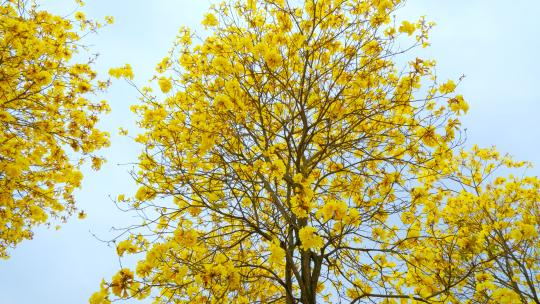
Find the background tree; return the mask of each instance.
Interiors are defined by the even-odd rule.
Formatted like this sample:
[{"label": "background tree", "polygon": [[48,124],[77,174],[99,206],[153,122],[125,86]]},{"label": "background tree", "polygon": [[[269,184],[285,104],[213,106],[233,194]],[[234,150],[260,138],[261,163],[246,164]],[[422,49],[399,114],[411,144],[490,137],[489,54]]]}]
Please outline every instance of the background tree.
[{"label": "background tree", "polygon": [[[202,22],[212,33],[203,40],[184,27],[169,55],[158,66],[156,79],[164,96],[154,96],[149,88],[143,89],[143,104],[134,108],[145,131],[135,139],[145,147],[133,176],[141,186],[133,199],[120,196],[118,200],[136,210],[145,222],[127,230],[131,236],[117,244],[118,255],[142,253],[135,271],[124,267],[91,298],[91,303],[107,303],[114,298],[143,298],[153,295],[157,303],[250,303],[383,302],[460,302],[507,298],[512,290],[496,279],[485,293],[476,287],[482,275],[510,250],[498,250],[492,237],[472,245],[473,231],[486,230],[492,224],[484,219],[493,209],[480,209],[474,198],[462,205],[463,197],[481,197],[478,176],[483,176],[473,157],[488,157],[514,167],[520,165],[505,158],[499,159],[484,150],[462,151],[458,116],[469,109],[462,96],[453,94],[457,84],[453,81],[437,82],[433,60],[416,58],[401,66],[395,62],[408,60],[402,54],[416,46],[427,46],[427,37],[431,24],[424,21],[396,23],[391,17],[401,1],[379,0],[353,1],[346,0],[304,1],[230,1],[214,7]],[[536,199],[537,185],[531,180],[522,187],[530,206]],[[507,196],[487,185],[484,202]],[[478,212],[476,217],[467,218],[465,206]],[[518,289],[527,282],[519,278]],[[111,74],[122,77],[121,69]],[[471,171],[472,179],[463,172]]]},{"label": "background tree", "polygon": [[[73,57],[81,48],[81,35],[97,29],[101,24],[86,19],[83,13],[77,12],[72,20],[39,9],[34,1],[14,0],[0,1],[0,200],[0,257],[8,257],[8,250],[23,240],[32,238],[32,228],[37,225],[50,222],[50,218],[63,220],[77,211],[72,193],[80,184],[82,177],[80,167],[85,160],[91,160],[93,169],[98,169],[104,160],[93,153],[98,149],[109,145],[108,134],[95,128],[99,114],[109,111],[106,101],[93,102],[85,97],[106,87],[108,83],[95,81],[96,73],[90,68],[94,59],[77,63]],[[84,217],[82,210],[79,217]]]},{"label": "background tree", "polygon": [[[484,149],[474,146],[470,151],[461,151],[453,157],[450,173],[430,178],[429,182],[424,184],[422,188],[424,195],[421,199],[425,201],[423,212],[414,214],[415,220],[426,224],[420,240],[416,242],[407,258],[414,271],[407,274],[406,281],[421,295],[427,295],[444,287],[448,292],[440,299],[445,303],[538,303],[538,289],[540,285],[540,254],[539,241],[540,222],[539,205],[540,193],[538,177],[517,177],[511,174],[507,177],[497,176],[496,172],[502,168],[508,172],[531,164],[514,161],[507,156],[501,156],[494,148]],[[428,296],[423,298],[429,302],[437,302]]]},{"label": "background tree", "polygon": [[493,149],[479,149],[475,145],[470,153],[461,153],[452,179],[460,181],[459,186],[447,190],[448,197],[441,206],[445,232],[452,241],[444,245],[446,252],[454,252],[462,256],[449,261],[455,264],[454,268],[473,269],[475,272],[458,285],[454,293],[463,302],[470,299],[475,303],[540,303],[539,293],[540,283],[540,221],[540,182],[537,177],[518,177],[511,174],[506,177],[494,176],[497,169],[502,167],[511,168],[520,168],[530,164],[522,162],[516,162],[506,157],[501,157],[499,153]]}]

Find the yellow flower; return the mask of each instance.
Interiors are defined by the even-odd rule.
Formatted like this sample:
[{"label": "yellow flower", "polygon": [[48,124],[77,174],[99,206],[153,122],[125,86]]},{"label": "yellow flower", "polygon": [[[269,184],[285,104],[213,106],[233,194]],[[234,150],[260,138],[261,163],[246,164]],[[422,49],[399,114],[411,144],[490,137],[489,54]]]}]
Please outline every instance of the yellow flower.
[{"label": "yellow flower", "polygon": [[192,230],[191,229],[186,231],[182,229],[177,229],[174,233],[174,240],[180,244],[184,246],[189,247],[196,245],[198,238],[198,234],[196,231]]},{"label": "yellow flower", "polygon": [[409,36],[413,34],[415,30],[415,25],[412,23],[408,21],[403,21],[400,27],[399,26],[399,31],[402,33],[407,33]]},{"label": "yellow flower", "polygon": [[202,20],[202,25],[206,27],[205,28],[217,26],[218,25],[218,21],[214,14],[210,13],[209,13],[205,15],[203,21]]},{"label": "yellow flower", "polygon": [[280,63],[282,59],[282,58],[278,51],[276,50],[271,49],[267,49],[263,54],[263,56],[267,65],[272,69],[277,68]]},{"label": "yellow flower", "polygon": [[274,239],[270,244],[269,246],[270,252],[270,256],[269,261],[271,264],[280,265],[284,264],[285,260],[285,251],[281,248],[278,240]]},{"label": "yellow flower", "polygon": [[496,303],[504,304],[508,304],[519,303],[521,302],[519,295],[517,294],[513,291],[509,289],[505,288],[502,288],[495,290],[492,294],[493,301],[494,299]]},{"label": "yellow flower", "polygon": [[153,269],[152,264],[145,260],[142,260],[137,263],[136,270],[137,275],[143,278],[144,278],[148,277],[151,273],[152,269]]},{"label": "yellow flower", "polygon": [[108,300],[108,295],[106,291],[107,290],[100,290],[100,291],[93,293],[89,300],[89,303],[92,304],[109,304],[111,303],[109,299]]},{"label": "yellow flower", "polygon": [[134,76],[131,66],[128,64],[126,64],[122,67],[109,69],[109,75],[116,78],[126,78],[132,80],[133,80]]},{"label": "yellow flower", "polygon": [[323,238],[318,235],[317,236],[316,230],[314,227],[308,226],[304,226],[306,227],[301,228],[299,232],[299,236],[301,243],[300,247],[304,250],[308,250],[312,249],[317,250],[321,248],[322,248],[324,242]]},{"label": "yellow flower", "polygon": [[163,93],[167,93],[171,90],[172,86],[172,84],[170,78],[162,77],[158,79],[158,83],[160,88]]},{"label": "yellow flower", "polygon": [[128,298],[128,291],[134,282],[134,276],[131,270],[127,268],[122,268],[118,273],[113,276],[111,284],[113,294],[119,297],[124,298]]},{"label": "yellow flower", "polygon": [[428,126],[423,130],[423,134],[421,136],[422,142],[425,144],[429,147],[434,147],[439,143],[437,134],[434,126]]},{"label": "yellow flower", "polygon": [[314,207],[312,202],[309,198],[304,196],[305,195],[294,195],[291,199],[291,207],[292,211],[297,217],[302,218],[307,218],[312,208]]},{"label": "yellow flower", "polygon": [[152,189],[146,186],[143,186],[139,188],[135,195],[135,198],[140,201],[144,201],[153,199],[156,195],[156,192]]},{"label": "yellow flower", "polygon": [[469,106],[465,100],[464,99],[462,95],[457,95],[457,96],[448,100],[448,102],[450,109],[454,112],[459,114],[462,110],[463,113],[467,113]]},{"label": "yellow flower", "polygon": [[78,218],[80,219],[84,219],[88,216],[87,215],[84,211],[80,211],[78,214]]},{"label": "yellow flower", "polygon": [[346,203],[344,201],[338,200],[330,200],[321,208],[319,212],[321,213],[324,220],[327,221],[331,219],[340,220],[344,218],[347,214],[348,207]]},{"label": "yellow flower", "polygon": [[113,24],[114,22],[114,17],[112,16],[106,16],[105,19],[106,23],[109,24]]},{"label": "yellow flower", "polygon": [[382,48],[379,43],[375,40],[371,40],[363,46],[363,49],[368,56],[373,56],[379,53],[382,49]]},{"label": "yellow flower", "polygon": [[135,245],[129,240],[125,240],[120,242],[119,242],[116,249],[117,249],[117,253],[120,257],[124,255],[125,252],[127,252],[131,254],[136,253],[138,249],[139,248]]},{"label": "yellow flower", "polygon": [[443,94],[446,94],[454,92],[455,88],[456,88],[456,84],[452,80],[448,80],[448,81],[439,87],[439,91]]},{"label": "yellow flower", "polygon": [[86,20],[86,17],[84,13],[79,11],[78,10],[75,14],[75,19],[79,21],[81,21],[81,22]]}]

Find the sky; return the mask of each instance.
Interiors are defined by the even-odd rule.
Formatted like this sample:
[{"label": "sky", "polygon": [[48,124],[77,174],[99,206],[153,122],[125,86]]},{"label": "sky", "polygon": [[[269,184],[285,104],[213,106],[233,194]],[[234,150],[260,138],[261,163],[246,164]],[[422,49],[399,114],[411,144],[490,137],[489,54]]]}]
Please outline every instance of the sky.
[{"label": "sky", "polygon": [[[399,12],[401,18],[413,20],[422,15],[438,24],[431,32],[431,48],[417,52],[419,57],[436,59],[439,79],[456,79],[465,74],[465,78],[458,88],[470,105],[469,113],[461,120],[467,129],[468,145],[477,144],[484,147],[494,145],[503,153],[509,153],[517,159],[530,161],[540,166],[540,98],[538,92],[540,84],[538,52],[540,45],[540,0],[409,0]],[[85,220],[72,219],[59,230],[38,228],[32,241],[25,241],[11,252],[11,258],[5,261],[0,260],[0,304],[54,303],[59,304],[87,303],[89,296],[98,289],[101,278],[109,278],[120,268],[115,249],[98,239],[108,240],[118,234],[113,230],[139,221],[130,214],[118,210],[111,199],[121,193],[132,194],[136,188],[128,173],[140,150],[130,139],[117,135],[119,126],[133,131],[135,118],[129,111],[130,105],[138,103],[138,93],[124,81],[116,81],[107,92],[94,98],[109,100],[113,112],[102,118],[101,128],[112,133],[112,146],[102,152],[108,161],[98,173],[86,169],[82,189],[76,193],[77,204],[89,214]],[[131,63],[135,74],[135,83],[142,87],[152,77],[155,65],[166,55],[180,26],[188,26],[201,31],[200,22],[211,1],[207,0],[89,0],[82,10],[90,18],[102,19],[107,15],[115,16],[114,24],[85,39],[92,51],[100,54],[95,70],[105,78],[109,68]],[[64,15],[74,10],[73,0],[37,0],[43,7]],[[539,166],[526,172],[530,175],[539,175]]]}]

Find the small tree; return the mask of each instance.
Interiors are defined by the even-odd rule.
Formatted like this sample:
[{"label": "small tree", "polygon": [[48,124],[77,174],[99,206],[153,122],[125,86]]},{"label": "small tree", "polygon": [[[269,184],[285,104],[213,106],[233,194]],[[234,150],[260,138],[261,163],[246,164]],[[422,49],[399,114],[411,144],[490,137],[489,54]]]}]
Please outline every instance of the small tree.
[{"label": "small tree", "polygon": [[0,257],[8,257],[7,251],[23,240],[32,238],[32,227],[49,222],[50,218],[65,220],[70,215],[77,211],[72,193],[80,184],[82,177],[79,169],[84,159],[91,159],[93,168],[98,169],[104,160],[93,153],[108,144],[108,134],[95,128],[98,114],[109,111],[106,102],[93,102],[84,97],[106,87],[106,83],[95,82],[96,74],[90,67],[93,59],[83,63],[74,63],[73,56],[80,48],[81,32],[94,31],[100,24],[87,20],[81,12],[76,13],[74,21],[39,9],[33,1],[15,0],[2,0],[0,4]]},{"label": "small tree", "polygon": [[[507,196],[492,185],[481,191],[478,177],[485,173],[472,158],[483,157],[515,166],[520,165],[480,148],[469,153],[457,151],[461,143],[458,116],[469,108],[461,96],[452,94],[456,86],[452,80],[439,84],[433,72],[434,61],[417,58],[402,67],[395,63],[401,54],[417,46],[426,46],[430,24],[425,21],[395,23],[391,16],[401,3],[397,0],[333,0],[319,1],[253,0],[227,2],[213,8],[202,23],[212,31],[210,36],[193,45],[194,33],[184,28],[169,56],[158,67],[158,84],[166,97],[156,97],[146,88],[142,104],[134,109],[145,132],[136,138],[145,148],[134,176],[141,187],[133,199],[119,198],[121,204],[128,204],[145,219],[141,226],[130,229],[131,237],[117,244],[118,255],[141,252],[146,256],[138,262],[135,272],[125,267],[91,297],[91,303],[108,303],[111,291],[115,298],[145,298],[154,292],[156,303],[315,303],[322,300],[330,302],[455,302],[488,299],[504,285],[500,279],[483,298],[475,289],[480,274],[498,263],[501,252],[494,230],[478,243],[471,244],[476,229],[484,230],[492,224],[485,216],[495,209],[479,208],[472,197],[482,197],[487,204]],[[530,195],[528,206],[537,200],[537,182],[517,183]],[[473,209],[476,216],[469,218],[461,206]],[[414,38],[408,47],[399,46],[409,41],[404,35]]]},{"label": "small tree", "polygon": [[441,232],[453,240],[443,245],[445,251],[450,253],[445,258],[457,269],[470,269],[471,273],[452,290],[453,295],[462,302],[470,301],[474,303],[540,303],[540,180],[536,177],[494,176],[496,169],[502,167],[519,168],[529,164],[522,162],[515,162],[506,157],[502,157],[493,149],[479,149],[475,145],[470,153],[462,153],[456,160],[457,165],[450,179],[460,181],[459,186],[446,190],[447,196],[440,208],[444,225],[440,225],[447,230]]},{"label": "small tree", "polygon": [[[539,303],[540,271],[540,240],[538,232],[540,228],[540,180],[536,177],[495,176],[497,169],[504,166],[506,170],[525,167],[528,163],[512,161],[509,157],[503,157],[494,149],[482,149],[474,145],[470,152],[461,151],[453,158],[449,173],[430,178],[421,191],[425,194],[422,198],[424,211],[416,218],[425,224],[421,238],[411,249],[407,258],[414,269],[405,276],[409,286],[414,287],[416,292],[423,297],[424,302],[463,303]],[[433,297],[438,291],[445,290],[440,296]],[[403,213],[402,220],[408,216]]]}]

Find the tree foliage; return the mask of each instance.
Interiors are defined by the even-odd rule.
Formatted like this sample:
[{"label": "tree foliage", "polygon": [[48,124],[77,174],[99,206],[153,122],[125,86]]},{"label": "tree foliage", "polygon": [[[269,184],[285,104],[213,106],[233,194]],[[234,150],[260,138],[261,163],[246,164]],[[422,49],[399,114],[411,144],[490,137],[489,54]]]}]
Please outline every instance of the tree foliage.
[{"label": "tree foliage", "polygon": [[[401,4],[399,0],[263,0],[231,1],[215,6],[202,22],[211,32],[204,40],[184,27],[169,55],[158,66],[156,79],[162,92],[157,95],[145,87],[142,105],[134,107],[144,132],[135,139],[145,147],[134,175],[140,186],[134,198],[119,197],[119,202],[137,211],[144,221],[138,226],[127,229],[131,236],[117,243],[118,255],[142,254],[135,269],[123,268],[91,297],[90,303],[108,303],[113,299],[154,297],[156,303],[314,303],[318,302],[383,303],[499,303],[538,302],[539,270],[539,181],[532,177],[494,177],[497,167],[520,168],[528,165],[500,155],[493,149],[464,149],[459,117],[469,109],[462,96],[455,94],[456,82],[437,80],[432,60],[417,58],[405,64],[402,55],[414,47],[426,46],[430,24],[424,20],[396,22],[391,16]],[[111,71],[114,76],[130,76],[128,67]]]},{"label": "tree foliage", "polygon": [[85,62],[75,62],[74,57],[81,48],[81,36],[96,29],[100,24],[86,19],[82,12],[75,13],[73,20],[41,10],[34,2],[21,0],[2,0],[0,4],[0,257],[8,257],[7,250],[23,240],[32,238],[32,228],[37,225],[50,222],[51,218],[65,220],[67,216],[77,211],[72,193],[80,186],[82,175],[79,169],[85,159],[91,159],[93,169],[98,169],[104,160],[95,155],[95,151],[109,144],[107,133],[95,128],[99,114],[109,111],[107,102],[92,102],[86,96],[106,87],[108,83],[95,81],[96,74],[91,67],[93,58]]}]

